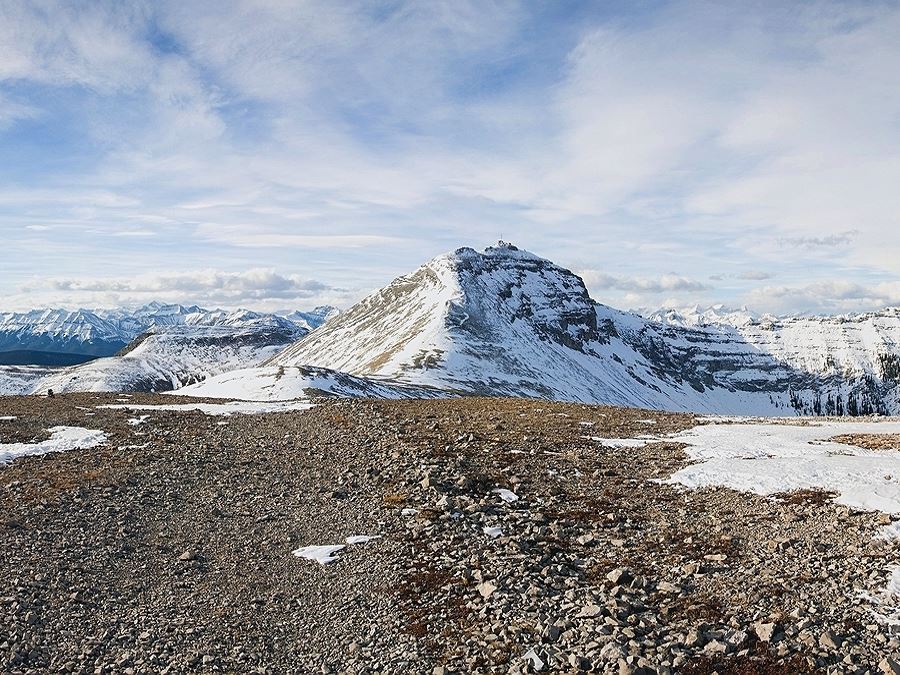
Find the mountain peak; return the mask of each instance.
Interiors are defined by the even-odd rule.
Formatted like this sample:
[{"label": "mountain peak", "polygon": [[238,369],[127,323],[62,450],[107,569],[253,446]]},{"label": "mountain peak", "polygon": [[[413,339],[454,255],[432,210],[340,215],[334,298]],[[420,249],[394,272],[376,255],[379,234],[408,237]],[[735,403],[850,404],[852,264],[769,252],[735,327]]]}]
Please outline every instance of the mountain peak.
[{"label": "mountain peak", "polygon": [[526,250],[519,248],[513,244],[500,239],[496,245],[486,247],[483,251],[478,251],[470,247],[461,247],[457,249],[451,254],[446,254],[438,258],[450,255],[459,259],[469,259],[477,257],[486,257],[495,259],[528,260],[550,262]]},{"label": "mountain peak", "polygon": [[[322,328],[278,355],[273,361],[276,366],[317,365],[362,375],[402,378],[414,376],[431,385],[431,375],[452,387],[475,381],[476,391],[509,391],[512,385],[532,376],[539,362],[554,359],[554,349],[566,349],[586,356],[605,340],[598,327],[595,306],[579,276],[531,253],[504,242],[480,252],[467,247],[437,257],[411,273],[398,278],[325,324]],[[543,395],[543,385],[536,384],[531,395]],[[484,372],[489,362],[492,372]]]}]

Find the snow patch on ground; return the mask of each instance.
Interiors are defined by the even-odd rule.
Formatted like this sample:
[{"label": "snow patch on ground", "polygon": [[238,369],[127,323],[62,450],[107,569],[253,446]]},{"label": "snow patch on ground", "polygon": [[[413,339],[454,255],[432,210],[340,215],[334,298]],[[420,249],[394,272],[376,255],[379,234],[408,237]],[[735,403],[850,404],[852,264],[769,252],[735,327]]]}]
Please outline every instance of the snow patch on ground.
[{"label": "snow patch on ground", "polygon": [[98,406],[98,408],[132,410],[167,411],[183,412],[190,411],[198,411],[208,415],[255,414],[274,413],[310,409],[315,405],[308,401],[278,401],[268,402],[233,401],[224,403],[196,403],[151,405],[153,404],[131,404],[125,405],[111,404]]},{"label": "snow patch on ground", "polygon": [[501,527],[497,526],[484,526],[482,532],[490,538],[497,538],[503,535]]},{"label": "snow patch on ground", "polygon": [[57,426],[50,429],[51,437],[47,440],[36,443],[18,443],[0,444],[0,464],[12,461],[23,456],[44,454],[96,447],[106,442],[107,437],[104,432],[97,430],[91,430],[79,427]]},{"label": "snow patch on ground", "polygon": [[355,545],[364,544],[370,541],[381,538],[380,535],[350,535],[345,540],[345,544],[335,545],[316,545],[301,547],[293,551],[294,556],[301,558],[315,561],[322,565],[326,565],[334,562],[338,559],[337,554],[349,545]]},{"label": "snow patch on ground", "polygon": [[876,593],[862,593],[861,597],[866,600],[873,606],[872,613],[879,623],[892,626],[900,626],[900,566],[894,566],[890,568],[891,576],[885,588]]},{"label": "snow patch on ground", "polygon": [[315,561],[322,565],[329,564],[337,560],[336,554],[345,548],[345,545],[315,545],[309,546],[301,547],[293,551],[293,554],[298,557]]},{"label": "snow patch on ground", "polygon": [[838,492],[837,501],[855,508],[900,514],[900,452],[871,450],[828,440],[839,435],[900,433],[900,422],[851,423],[825,422],[800,425],[790,424],[744,424],[702,425],[673,436],[672,440],[688,444],[687,455],[698,462],[676,472],[668,481],[693,488],[719,485],[763,495],[802,489],[821,489]]},{"label": "snow patch on ground", "polygon": [[381,538],[380,535],[354,535],[346,538],[345,540],[346,544],[351,545],[362,544],[367,543],[372,540],[379,539]]},{"label": "snow patch on ground", "polygon": [[519,496],[507,489],[501,488],[497,488],[492,490],[493,493],[498,495],[504,502],[510,503],[518,501]]}]

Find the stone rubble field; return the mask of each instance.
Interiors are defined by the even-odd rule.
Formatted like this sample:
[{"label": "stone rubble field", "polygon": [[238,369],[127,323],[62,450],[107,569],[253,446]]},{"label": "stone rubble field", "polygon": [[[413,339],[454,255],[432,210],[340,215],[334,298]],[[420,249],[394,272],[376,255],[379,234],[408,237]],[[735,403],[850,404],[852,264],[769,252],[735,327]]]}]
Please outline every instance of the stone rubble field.
[{"label": "stone rubble field", "polygon": [[[170,396],[77,394],[60,397],[0,397],[0,444],[47,441],[56,426],[104,431],[106,442],[93,447],[18,458],[0,466],[0,671],[7,673],[528,673],[696,674],[900,673],[899,599],[890,592],[898,544],[881,536],[892,516],[843,506],[821,489],[762,496],[719,487],[688,488],[663,482],[689,463],[684,444],[665,438],[699,423],[693,415],[536,401],[474,398],[433,401],[322,401],[310,410],[222,415],[131,406],[171,403]],[[890,453],[896,446],[890,439],[865,437],[866,446]],[[320,559],[294,555],[317,545],[336,549]],[[603,439],[633,439],[651,434],[645,446]]]}]

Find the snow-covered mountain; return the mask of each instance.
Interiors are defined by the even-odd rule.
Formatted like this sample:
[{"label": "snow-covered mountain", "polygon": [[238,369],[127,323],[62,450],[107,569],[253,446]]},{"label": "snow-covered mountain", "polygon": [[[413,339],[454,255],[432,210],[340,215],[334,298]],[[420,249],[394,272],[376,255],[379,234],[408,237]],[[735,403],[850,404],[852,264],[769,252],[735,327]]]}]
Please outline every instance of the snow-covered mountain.
[{"label": "snow-covered mountain", "polygon": [[114,322],[88,310],[36,309],[25,313],[0,313],[0,352],[28,350],[38,352],[70,353],[91,356],[101,356],[114,353],[128,344],[133,337]]},{"label": "snow-covered mountain", "polygon": [[153,302],[134,310],[88,310],[38,309],[21,313],[0,313],[0,363],[35,363],[54,365],[67,362],[58,355],[73,355],[83,361],[93,357],[114,355],[140,335],[163,327],[184,326],[223,326],[238,327],[267,322],[273,330],[291,330],[298,326],[306,331],[314,329],[337,311],[332,307],[318,307],[310,312],[294,312],[286,317],[243,310],[209,310],[198,307]]},{"label": "snow-covered mountain", "polygon": [[[289,369],[309,365],[416,386],[428,386],[455,393],[523,396],[721,413],[758,414],[900,412],[897,384],[900,373],[900,312],[893,310],[853,317],[786,319],[759,318],[746,311],[696,311],[693,316],[651,320],[593,302],[579,277],[537,256],[503,243],[480,253],[466,247],[434,259],[408,275],[402,276],[275,356],[267,365]],[[217,377],[193,389],[197,393],[228,393]],[[263,373],[245,370],[241,377],[247,382]]]},{"label": "snow-covered mountain", "polygon": [[285,318],[311,331],[317,328],[330,319],[340,313],[338,309],[329,305],[318,306],[309,311],[295,311],[284,315]]},{"label": "snow-covered mountain", "polygon": [[684,327],[697,327],[721,325],[738,326],[761,319],[758,315],[746,307],[735,309],[719,304],[704,308],[698,305],[678,309],[669,307],[661,308],[649,314],[642,314],[651,321]]},{"label": "snow-covered mountain", "polygon": [[[135,340],[126,350],[115,356],[98,359],[76,366],[37,373],[24,393],[91,391],[131,392],[136,391],[166,391],[176,389],[228,371],[260,364],[306,333],[305,329],[285,319],[263,315],[255,319],[246,316],[210,325],[180,324],[157,328]],[[20,383],[24,376],[20,371],[17,378]],[[6,369],[8,378],[12,378],[11,369]]]}]

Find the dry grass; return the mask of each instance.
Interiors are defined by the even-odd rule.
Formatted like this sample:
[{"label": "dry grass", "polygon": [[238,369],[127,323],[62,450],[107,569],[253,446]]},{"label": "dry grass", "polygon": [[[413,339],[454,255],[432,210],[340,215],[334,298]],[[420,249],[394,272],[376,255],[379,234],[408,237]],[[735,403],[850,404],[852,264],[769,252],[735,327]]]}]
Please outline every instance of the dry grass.
[{"label": "dry grass", "polygon": [[778,493],[773,496],[784,503],[792,505],[806,505],[821,506],[831,502],[834,498],[838,496],[837,492],[818,489],[802,489],[794,491]]},{"label": "dry grass", "polygon": [[896,434],[858,434],[854,435],[848,434],[832,437],[830,441],[854,446],[872,450],[900,450],[900,435]]},{"label": "dry grass", "polygon": [[399,493],[389,493],[384,496],[384,503],[389,506],[399,507],[405,503],[407,499],[406,495]]},{"label": "dry grass", "polygon": [[682,675],[797,675],[816,672],[808,664],[806,657],[797,655],[781,663],[767,655],[758,658],[744,657],[713,659],[702,658],[686,664],[681,670]]}]

